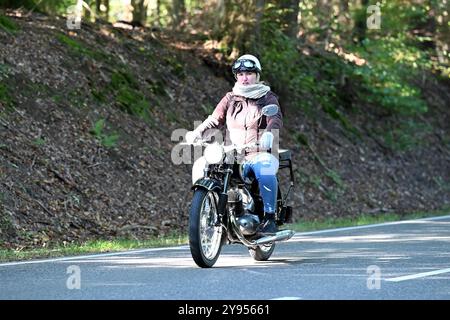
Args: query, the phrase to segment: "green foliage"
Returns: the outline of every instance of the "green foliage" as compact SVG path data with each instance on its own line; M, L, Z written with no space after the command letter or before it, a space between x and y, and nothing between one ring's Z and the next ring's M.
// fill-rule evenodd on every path
M323 110L327 113L334 119L339 121L345 129L346 129L350 132L351 132L355 135L360 138L361 136L360 132L352 125L345 115L340 112L334 107L331 105L324 105Z
M140 85L131 71L124 65L121 65L115 69L111 75L111 79L108 85L103 88L97 88L91 85L91 92L94 99L101 103L104 103L108 101L109 96L113 96L116 106L120 108L121 110L130 114L135 115L151 123L151 116L150 118L151 108L150 103L146 97L141 91ZM150 84L148 88L152 93L165 94L164 86L159 82L149 82Z
M122 70L116 71L112 74L111 79L111 84L112 88L117 90L123 87L127 87L131 89L139 89L139 86L133 75L128 71L126 69Z
M56 257L72 255L78 255L90 253L113 252L142 248L169 246L184 244L188 243L188 237L184 234L173 232L164 237L151 235L146 239L127 238L111 240L105 240L101 239L93 240L77 243L56 243L50 242L44 247L29 249L25 249L21 247L16 250L12 249L0 249L0 262L32 259L48 257ZM22 233L23 237L32 239L34 234L29 234ZM0 222L1 224L1 215Z
M429 18L428 13L430 9L429 5L429 1L420 1L413 4L407 0L398 0L392 1L380 1L381 21L380 29L369 30L369 36L371 32L380 34L384 36L388 36L400 34L419 28L427 22Z
M180 119L178 114L172 111L167 111L169 112L166 112L167 119L172 123L180 123Z
M387 146L394 150L404 151L409 150L421 145L424 140L424 137L432 131L432 129L429 125L418 122L410 117L408 118L399 119L395 124L386 127L381 130L378 133L383 139Z
M14 233L15 229L13 224L12 217L6 212L4 204L6 199L6 195L4 192L0 192L0 234ZM2 243L0 239L0 247ZM1 176L1 170L0 172L0 178Z
M4 195L3 193L0 193L0 234L3 233L9 233L9 232L13 233L15 228L10 215L8 215L5 211L3 203ZM0 244L1 246L1 242L0 240Z
M345 185L341 177L338 172L337 172L333 170L327 170L325 174L328 177L341 189L344 189L345 187Z
M440 176L436 177L434 177L433 180L439 187L441 190L445 191L450 192L450 181L446 181Z
M76 0L2 0L3 3L0 2L0 7L2 6L8 8L24 8L28 10L31 10L44 13L53 14L65 14L68 7L76 4Z
M116 71L111 78L111 85L115 92L117 92L116 97L116 102L119 107L126 112L135 115L137 115L145 119L148 118L149 114L150 105L143 94L139 90L139 86L135 79L129 72L123 71Z
M338 111L338 106L346 106L346 93L341 90L340 78L350 77L352 71L350 66L344 61L335 55L326 53L318 57L300 52L295 43L278 29L278 21L271 16L270 9L263 20L263 31L265 35L260 57L264 62L263 76L267 77L276 91L307 112L319 110L320 107L334 119L340 122L344 129L360 138L360 133L351 123L344 114ZM301 140L302 145L307 141Z
M81 54L85 54L89 52L90 50L88 49L78 41L62 33L57 35L57 39L71 49L76 52Z
M105 119L101 119L97 121L96 121L93 128L91 129L90 133L94 135L100 142L102 145L108 148L114 147L117 145L117 141L119 137L118 133L108 134L104 133L104 131L106 123Z
M261 46L261 58L264 62L263 77L267 77L274 88L282 95L288 96L290 101L297 101L298 106L306 111L317 110L319 106L325 107L328 111L347 104L345 94L341 88L340 78L349 78L352 74L352 66L336 55L324 52L319 55L308 48L304 50L294 41L282 33L279 27L277 8L270 9L266 10L262 24L263 40ZM342 117L337 117L344 125L345 121ZM352 126L346 125L346 130Z
M423 53L411 46L406 46L406 39L401 36L396 38L390 37L377 40L370 40L366 39L364 42L365 50L359 48L355 48L368 62L365 66L354 69L354 75L362 80L364 90L360 92L360 98L373 104L383 108L392 114L412 115L427 112L427 106L425 102L421 97L421 91L408 83L411 78L419 74L419 70L429 68L429 60Z
M335 186L325 184L323 175L314 175L310 176L307 172L303 172L300 170L297 171L297 178L303 186L308 184L317 189L328 199L333 202L338 200L341 195L345 192L346 186L340 175L336 170L326 169L324 174L328 178L333 182Z
M294 137L295 141L297 141L300 145L307 146L309 145L308 139L305 134L300 133L296 132L298 133L294 133Z
M320 176L316 175L313 176L308 179L308 182L312 184L315 188L319 188L321 186L322 182L322 180Z
M0 82L0 105L3 105L7 110L13 107L13 100L9 92L7 85L4 83Z
M95 88L91 88L91 93L92 95L98 102L103 103L107 101L106 97L103 91Z
M316 92L315 80L313 74L307 70L308 67L302 62L302 57L298 52L293 42L277 28L277 24L267 15L263 22L263 32L265 35L261 50L261 59L264 63L262 78L266 77L270 82L272 87L279 92L284 88L286 88L283 93L289 94L291 101L300 101L300 96L314 97ZM313 99L302 99L302 104L299 103L299 107L306 109L314 107Z
M20 29L16 23L13 20L6 16L0 14L0 28L8 33L12 34L16 34Z
M36 138L33 142L34 145L39 146L43 145L45 144L45 140L41 138Z
M154 94L160 96L166 96L167 94L166 90L165 89L165 84L161 81L148 81L149 85L148 86L149 91Z
M9 8L18 8L23 7L29 9L31 9L35 6L36 2L37 1L41 2L42 0L41 1L37 0L3 0L1 1L0 2L0 7Z
M204 113L204 114L206 117L212 114L215 108L216 107L212 105L208 105L202 104L200 106L202 109Z
M7 103L8 103L10 99L9 94L8 94L6 85L4 83L0 83L0 102Z
M384 123L378 134L390 148L397 150L406 150L419 145L430 129L413 118L428 111L428 107L419 88L411 83L425 70L432 70L433 64L428 52L419 49L418 45L423 39L409 36L408 31L423 25L428 19L426 5L414 6L406 5L405 1L401 0L382 4L382 30L367 30L366 37L362 44L348 46L344 51L353 53L366 60L366 64L362 66L347 62L343 57L325 52L316 53L298 46L281 32L279 10L274 5L266 10L262 26L263 40L259 55L264 63L263 77L267 78L276 92L306 111L321 109L333 119L339 122L342 127L356 136L361 137L359 130L353 125L344 111L357 112L352 103L358 105L365 104L383 110L384 114L393 117L392 121ZM322 34L321 23L325 21L322 16L313 16L317 3L305 0L302 4L302 23L308 27L307 32ZM359 18L365 21L366 8L354 7L352 13L364 15ZM300 135L295 135L299 144L306 145L307 141ZM331 20L328 27L337 32ZM351 92L344 85L349 84Z
M185 70L183 65L179 62L180 60L175 56L168 56L164 57L164 59L165 63L171 68L172 73L181 79L184 79L186 76Z
M148 118L149 114L150 105L143 94L136 90L131 89L127 87L121 87L118 91L116 98L116 102L119 107L126 112L135 115L137 115L143 118Z
M85 45L79 41L62 33L61 33L57 35L57 39L62 43L68 47L75 55L82 56L87 56L94 59L99 60L107 60L110 58L105 53L91 50Z
M10 74L10 70L9 66L4 64L0 63L0 81L4 79L8 78L9 72Z
M102 134L105 124L105 119L100 119L95 123L93 128L92 128L90 132L93 134L97 137L98 137Z
M101 142L103 146L108 147L106 148L111 148L116 146L117 145L117 141L119 137L117 134L111 134L113 135L108 135L102 136Z

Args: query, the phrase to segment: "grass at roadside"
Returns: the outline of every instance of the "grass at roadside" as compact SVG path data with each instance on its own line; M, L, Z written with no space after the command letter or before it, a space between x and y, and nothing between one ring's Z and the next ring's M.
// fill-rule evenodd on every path
M188 239L186 235L174 234L163 238L151 238L147 240L122 239L112 240L98 240L77 244L58 245L50 248L20 249L10 250L12 249L0 249L0 262L24 260L60 257L77 255L101 253L116 252L128 250L179 245L188 243Z
M49 248L23 249L10 250L4 249L0 249L0 262L24 260L60 257L87 254L114 252L137 249L179 245L188 243L188 239L187 235L181 234L174 234L167 237L155 238L140 241L128 239L120 240L101 240L91 241L80 244L73 244L56 246ZM409 214L392 214L372 215L364 214L354 218L327 219L311 221L302 221L298 223L285 226L286 229L290 229L301 232L364 225L387 222L415 219L436 216L448 215L450 211L450 207L449 209L430 212L417 212Z

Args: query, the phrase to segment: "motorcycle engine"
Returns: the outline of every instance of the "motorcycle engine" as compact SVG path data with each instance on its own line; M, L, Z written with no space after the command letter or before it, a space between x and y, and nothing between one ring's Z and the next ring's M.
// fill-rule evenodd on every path
M241 231L243 235L252 235L256 233L257 228L260 223L259 217L258 216L253 214L247 213L237 218L237 220L240 230Z
M244 209L242 194L240 192L238 188L235 188L228 191L228 205L230 212L234 214L237 218L243 215L245 210Z
M228 191L228 205L229 209L233 212L236 217L239 217L245 213L249 211L254 213L254 207L255 207L253 199L250 193L247 189L235 187Z
M254 202L249 192L245 189L237 188L237 187L228 191L228 205L229 209L234 215L241 231L243 235L252 235L256 233L256 229L259 225L260 221L258 216L250 213L254 211Z

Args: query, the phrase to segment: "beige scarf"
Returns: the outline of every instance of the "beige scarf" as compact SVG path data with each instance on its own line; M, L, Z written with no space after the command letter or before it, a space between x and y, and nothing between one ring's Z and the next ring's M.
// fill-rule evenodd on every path
M259 83L251 85L242 85L236 82L233 88L233 93L238 96L242 96L246 98L255 99L257 99L262 97L270 91L270 87L265 85L261 83Z

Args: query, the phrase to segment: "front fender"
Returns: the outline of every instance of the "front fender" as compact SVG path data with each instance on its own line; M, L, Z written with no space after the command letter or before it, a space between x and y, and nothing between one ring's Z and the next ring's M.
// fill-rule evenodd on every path
M205 178L200 178L195 182L191 188L193 190L197 190L195 189L201 188L205 189L209 191L217 191L219 194L222 189L222 185L221 182L215 179Z

